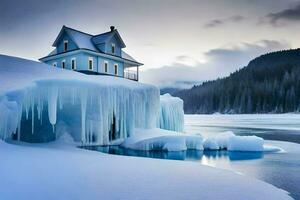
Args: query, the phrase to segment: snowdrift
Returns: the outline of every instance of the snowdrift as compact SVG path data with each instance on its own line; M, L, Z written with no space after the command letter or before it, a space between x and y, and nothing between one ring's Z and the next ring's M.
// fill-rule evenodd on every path
M191 135L181 133L172 131L157 128L153 129L136 129L135 135L128 138L120 145L126 148L137 150L144 150L146 151L153 150L180 151L190 149L203 150L203 139L201 136Z
M156 87L120 78L107 76L96 76L86 75L71 71L52 67L48 65L37 62L6 56L0 55L0 126L0 138L4 140L13 137L20 140L34 142L48 142L57 138L60 130L65 130L72 134L73 138L84 145L91 144L107 145L111 141L120 138L125 138L132 135L135 128L155 128L159 111L159 91Z
M153 150L178 151L182 151L190 149L199 150L220 150L225 149L229 151L255 151L259 152L266 151L278 151L278 148L268 146L264 147L264 141L262 138L254 136L236 136L233 132L229 131L222 133L220 133L216 136L210 137L205 139L200 135L192 135L166 130L155 128L157 129L137 129L134 135L124 140L124 142L120 145L126 148L137 150L142 150L146 151Z
M233 132L229 131L226 131L215 136L207 138L204 142L203 147L204 145L204 149L211 150L217 150L226 149L229 151L263 151L265 150L264 145L264 141L262 138L255 136L236 136Z
M177 97L172 97L169 93L160 96L160 116L156 119L158 119L157 123L157 127L164 129L173 131L182 132L184 128L184 115L183 104L183 100Z

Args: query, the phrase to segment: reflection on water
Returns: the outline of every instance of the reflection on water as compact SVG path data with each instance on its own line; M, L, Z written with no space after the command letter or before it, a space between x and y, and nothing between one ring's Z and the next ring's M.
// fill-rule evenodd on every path
M218 168L229 170L262 180L289 192L294 199L300 199L300 191L299 187L300 179L300 151L299 144L288 143L281 147L286 151L283 153L268 153L246 152L209 151L200 151L192 150L177 152L155 151L139 151L124 149L117 146L103 147L96 146L92 147L85 147L88 149L113 154L129 156L148 157L153 158L192 161ZM238 135L256 135L266 139L286 141L300 143L300 115L288 114L283 115L189 115L185 116L185 130L189 133L201 133L204 137L214 135L229 130Z
M221 159L233 161L238 160L247 160L258 159L263 158L263 153L259 152L229 152L225 150L215 151L200 151L196 150L178 151L174 152L162 151L143 151L127 149L117 146L87 146L82 148L111 154L129 156L144 157L161 159L182 160L187 160L200 161L203 159L208 160L212 159L216 159L220 160Z

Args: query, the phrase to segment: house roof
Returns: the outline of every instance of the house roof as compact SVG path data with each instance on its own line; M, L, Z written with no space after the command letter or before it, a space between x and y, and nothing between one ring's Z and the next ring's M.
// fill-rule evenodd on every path
M94 45L91 39L93 36L89 34L73 29L65 26L63 26L59 34L53 44L54 47L56 47L59 40L61 36L65 31L68 35L73 41L77 46L79 48L83 48L90 49L94 51L97 51L97 49Z
M97 52L102 53L95 45L104 43L108 41L113 37L115 36L120 42L121 48L127 47L126 46L119 33L117 29L111 30L111 31L96 35L92 35L66 26L63 26L59 34L56 38L53 44L54 47L56 47L62 34L66 32L73 42L77 45L78 49L86 49ZM132 61L137 62L133 57L126 53L122 50L121 53L121 57L127 60L131 60ZM47 56L52 56L57 54L56 50L54 50Z
M100 34L96 35L92 37L92 40L95 44L99 44L104 43L108 41L113 37L116 36L120 42L121 46L121 48L125 48L126 46L120 35L117 30L118 29L113 29L115 30L107 32Z

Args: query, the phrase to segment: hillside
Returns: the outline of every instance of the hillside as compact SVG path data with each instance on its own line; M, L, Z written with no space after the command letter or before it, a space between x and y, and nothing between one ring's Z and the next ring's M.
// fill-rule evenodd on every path
M293 50L287 50L269 53L256 58L250 62L247 66L235 72L224 78L205 82L200 85L187 90L183 90L173 93L174 96L178 96L184 100L185 113L213 113L217 112L224 113L278 113L295 112L300 110L300 49Z

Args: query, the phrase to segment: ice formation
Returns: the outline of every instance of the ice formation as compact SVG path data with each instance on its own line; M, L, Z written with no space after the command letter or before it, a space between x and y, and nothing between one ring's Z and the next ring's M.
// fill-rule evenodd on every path
M184 115L183 104L183 100L177 97L172 97L169 93L160 96L160 117L156 118L158 119L157 123L159 128L180 132L182 132L184 127Z
M70 133L75 140L83 145L107 145L128 137L122 145L128 148L143 150L161 150L176 151L190 149L227 149L231 151L263 151L263 139L256 137L243 137L235 136L231 131L203 140L201 136L191 135L180 133L183 129L184 118L183 109L183 101L168 94L159 97L159 90L155 87L120 78L104 76L89 76L67 70L58 69L36 62L0 55L0 138L4 140L14 137L19 140L34 142L48 142L56 139L66 132ZM163 128L158 130L157 126Z
M262 138L255 136L234 136L229 139L228 145L227 149L230 151L264 151L264 141Z
M156 128L154 129L138 129L135 131L135 135L128 138L120 145L126 148L138 150L147 150L145 151L154 150L178 151L188 150L187 149L203 150L203 138L198 135L190 135L172 131Z
M42 124L45 128L48 123L54 135L56 130L56 125L59 121L63 121L76 141L80 141L83 145L94 144L104 145L115 139L128 137L133 134L135 128L155 128L159 109L159 92L156 87L135 82L119 78L99 76L89 76L65 70L55 69L43 64L26 60L4 56L0 56L0 74L2 86L6 85L10 90L8 92L6 87L0 87L0 138L4 140L11 137L12 133L16 133L18 140L22 135L29 126L32 134L36 134L35 127ZM16 87L10 88L11 84ZM20 77L19 81L15 77ZM13 79L16 83L12 83Z
M229 151L264 151L264 141L262 138L255 136L238 136L234 135L234 133L230 131L226 131L228 132L220 133L215 136L207 138L204 142L203 147L204 145L204 149L213 150L227 149Z

